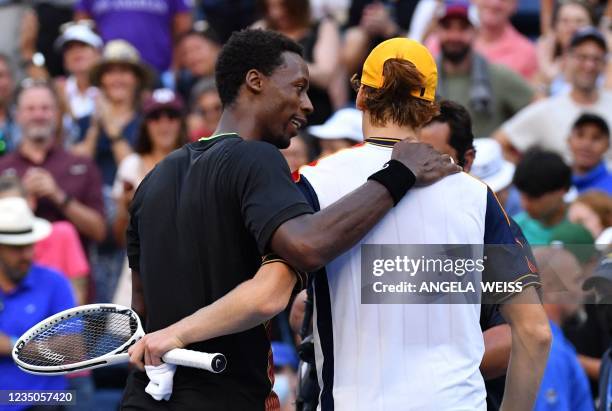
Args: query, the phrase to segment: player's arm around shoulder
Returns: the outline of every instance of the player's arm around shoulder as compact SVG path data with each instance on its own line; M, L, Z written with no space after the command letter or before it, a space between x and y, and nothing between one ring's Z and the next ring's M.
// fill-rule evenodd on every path
M508 369L504 398L500 410L507 411L533 409L547 361L552 340L552 336L548 320L535 287L525 287L521 293L514 296L501 307L501 312L505 319L510 325L512 337L512 347L510 363Z

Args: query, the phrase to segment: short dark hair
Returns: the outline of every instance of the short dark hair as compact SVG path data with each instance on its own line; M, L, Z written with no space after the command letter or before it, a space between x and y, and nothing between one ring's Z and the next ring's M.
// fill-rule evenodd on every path
M571 169L557 153L546 151L537 147L531 149L526 152L518 164L514 175L513 182L517 189L531 197L536 198L548 193L562 189L569 189L571 185Z
M605 119L600 116L596 114L590 113L584 113L578 117L578 118L574 123L572 127L572 131L585 125L593 125L598 128L604 134L609 138L610 136L610 132L609 127Z
M226 107L234 103L238 95L240 87L244 84L247 72L252 69L256 70L269 77L276 69L284 64L282 53L290 52L302 55L302 47L291 39L277 32L255 29L247 29L234 33L222 49L217 62L215 73L217 87L222 104Z
M455 102L448 100L441 100L439 104L440 113L431 120L429 124L436 122L448 125L450 130L450 136L448 144L457 151L458 163L462 168L465 164L465 153L469 150L474 148L473 144L474 138L472 130L472 123L470 115L466 108Z
M185 39L190 36L194 36L202 38L220 47L221 47L222 43L217 33L209 26L207 22L195 22L193 28L181 34L176 38L175 43L177 45L181 43ZM204 23L200 25L196 23Z
M561 9L568 5L574 5L582 8L586 12L589 17L591 26L595 23L596 19L595 20L594 10L583 0L565 0L561 2L557 2L553 9L552 17L551 22L554 29L554 25L558 23L558 21Z

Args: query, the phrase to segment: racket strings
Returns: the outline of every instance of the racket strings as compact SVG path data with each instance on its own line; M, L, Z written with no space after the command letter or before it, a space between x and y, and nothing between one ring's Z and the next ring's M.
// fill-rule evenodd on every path
M29 340L19 352L18 357L23 362L33 366L53 366L68 365L90 360L109 354L127 342L137 330L137 322L131 315L113 312L86 312L63 320L45 329Z

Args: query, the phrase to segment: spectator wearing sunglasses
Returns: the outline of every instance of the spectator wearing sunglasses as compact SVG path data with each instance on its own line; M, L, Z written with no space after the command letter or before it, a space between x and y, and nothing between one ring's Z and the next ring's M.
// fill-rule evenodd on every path
M183 145L186 141L186 129L183 115L184 105L179 96L169 89L157 89L143 102L143 122L140 127L135 146L135 152L129 155L120 163L113 187L113 196L117 203L117 212L114 224L114 231L117 243L122 245L125 241L124 237L128 221L128 208L137 187L149 171L168 154Z

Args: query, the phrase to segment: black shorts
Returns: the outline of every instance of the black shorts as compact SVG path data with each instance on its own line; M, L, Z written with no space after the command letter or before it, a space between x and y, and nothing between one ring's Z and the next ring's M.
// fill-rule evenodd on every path
M225 411L231 411L264 410L264 399L256 400L244 392L222 383L214 384L196 378L189 379L189 373L177 373L174 380L173 391L169 401L157 401L144 391L149 381L145 373L140 371L132 371L128 377L121 404L121 411Z

